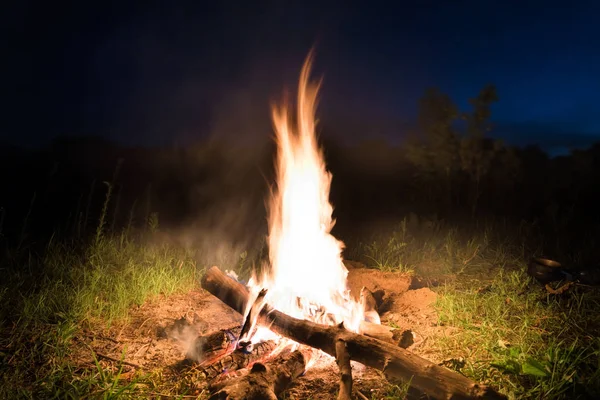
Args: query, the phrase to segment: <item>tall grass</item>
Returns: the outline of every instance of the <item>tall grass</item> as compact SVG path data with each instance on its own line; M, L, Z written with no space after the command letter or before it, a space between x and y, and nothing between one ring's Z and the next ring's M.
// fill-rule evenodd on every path
M527 263L530 257L543 254L544 245L534 224L523 223L512 228L506 224L489 223L459 228L445 226L443 221L407 217L390 232L372 236L369 240L354 245L349 257L363 262L368 266L387 271L399 271L427 275L449 277L442 286L433 288L438 294L436 307L438 314L438 325L450 328L452 333L432 336L427 347L427 353L444 362L447 367L457 370L477 381L493 385L513 399L563 399L600 397L600 326L597 315L600 304L600 293L595 287L575 286L561 296L551 294L526 274ZM577 259L578 251L563 255L567 265Z
M598 326L591 326L596 320L595 311L599 305L600 295L585 288L577 287L563 297L547 294L522 271L505 272L502 268L484 290L462 288L455 284L447 285L441 289L437 305L441 324L459 328L450 336L438 338L433 347L448 358L466 358L464 365L457 369L476 380L493 382L515 399L540 398L592 398L592 393L600 394L600 346Z
M2 323L0 330L0 379L1 383L0 398L28 397L33 398L44 398L50 394L62 393L81 394L80 390L100 390L97 386L107 382L107 376L89 375L74 377L69 360L70 344L75 332L85 326L100 323L106 326L126 319L129 308L133 305L139 305L159 294L167 295L190 290L198 285L198 279L203 270L192 257L183 250L163 245L151 246L122 236L106 237L84 249L54 243L50 243L43 255L27 257L29 265L5 265L7 284L0 289L0 316ZM123 388L119 385L107 386L105 394L115 393Z
M85 215L74 218L72 231L78 233L74 239L58 242L53 235L44 247L27 246L25 242L33 200L23 224L17 248L6 252L1 259L2 283L0 290L0 398L73 398L90 397L114 398L127 394L134 397L139 390L134 381L120 381L121 372L106 371L96 362L96 371L74 371L75 366L69 358L75 334L84 327L101 323L104 327L126 319L131 306L140 305L159 294L168 295L197 287L199 277L205 265L199 265L197 257L185 249L165 244L152 244L147 240L156 235L158 228L158 215L154 215L153 223L147 229L135 232L132 219L122 233L106 231L113 184L106 181L107 189L95 233L89 241L81 240L86 227L94 185L90 189ZM120 163L115 171L113 182L118 174Z
M383 232L372 235L368 240L350 243L351 248L347 257L360 261L370 267L388 271L398 271L423 275L457 274L483 272L501 266L514 266L522 263L526 256L523 244L514 239L521 236L513 232L509 235L497 225L491 223L476 229L468 227L463 228L449 227L442 221L435 219L408 217L402 220L395 228L388 232Z

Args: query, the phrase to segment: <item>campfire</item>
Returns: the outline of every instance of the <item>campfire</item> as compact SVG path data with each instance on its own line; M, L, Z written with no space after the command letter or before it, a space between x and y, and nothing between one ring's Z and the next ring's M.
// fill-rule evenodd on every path
M348 271L343 263L341 255L343 244L330 234L334 224L332 217L333 208L329 201L329 193L332 176L326 169L323 155L318 146L315 130L315 109L319 84L309 82L311 59L309 54L301 73L295 115L290 114L290 105L284 103L281 107L273 107L273 117L277 147L276 170L276 184L269 202L269 251L270 267L263 276L253 277L250 282L251 297L257 297L259 290L267 290L263 300L276 309L294 317L326 324L343 324L349 329L356 332L364 315L363 309L350 296L346 283Z
M202 280L202 287L214 295L243 316L243 324L233 331L220 331L199 339L193 348L203 354L202 364L207 378L211 381L210 389L214 399L275 399L294 380L318 363L335 361L339 368L339 399L353 398L351 360L382 371L389 381L410 382L412 387L432 398L505 398L489 388L478 384L455 372L432 363L392 343L392 331L381 325L373 294L365 287L357 298L351 295L347 282L348 271L342 259L343 243L330 234L335 222L332 217L333 208L328 199L332 175L327 171L322 151L319 147L315 130L315 111L320 83L310 81L312 57L310 53L301 70L296 105L286 103L273 107L272 115L277 146L276 167L276 184L269 199L269 265L245 285L214 267L208 270Z
M330 234L335 222L332 218L333 207L328 200L332 176L326 169L323 155L317 143L315 128L315 111L319 84L310 82L311 56L309 55L301 71L295 115L290 112L291 105L284 103L281 107L274 106L272 115L276 136L277 149L276 166L276 185L271 194L269 205L269 265L261 276L253 276L248 284L254 304L248 303L245 312L247 323L242 331L241 343L256 343L268 338L278 340L267 327L260 327L254 332L257 313L265 303L290 316L327 325L341 324L352 331L358 332L366 310L350 296L346 281L348 273L342 259L343 243Z

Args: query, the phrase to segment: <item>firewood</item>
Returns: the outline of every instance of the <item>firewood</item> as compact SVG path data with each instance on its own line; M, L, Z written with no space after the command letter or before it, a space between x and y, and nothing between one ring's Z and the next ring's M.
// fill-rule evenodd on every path
M393 329L387 326L374 323L366 321L361 321L359 328L359 333L363 335L378 339L390 343L394 343L393 334Z
M247 352L243 349L238 349L215 359L207 360L200 364L201 372L202 375L205 379L210 380L214 379L221 374L231 372L245 368L255 362L269 357L270 353L276 348L276 344L272 341L267 341L256 344L252 349L252 351Z
M352 377L350 359L345 341L339 338L336 342L336 360L340 373L340 378L338 400L351 400L352 388Z
M226 287L219 287L219 280L216 286L212 287L212 290L205 288L223 302L239 313L243 315L246 308L246 302L249 298L249 291L245 286L221 272L218 267L214 266L204 275L209 277L209 272L213 270L223 276L220 278L228 278L222 282L226 282ZM393 329L387 326L381 325L366 321L361 321L358 329L361 334L391 343L395 343L393 336ZM204 279L202 284L204 286Z
M130 362L124 360L120 360L98 352L94 352L97 357L97 358L101 358L115 363L120 364L127 365L138 369L142 369L142 367L138 364Z
M378 313L378 309L376 300L372 292L367 288L363 286L360 293L360 303L363 309L367 321L372 322L376 324L380 324L380 317Z
M397 344L400 347L405 349L409 347L414 344L414 335L412 331L408 330L395 330L394 333L394 340Z
M299 351L285 352L268 362L258 362L253 365L248 373L230 379L224 378L217 380L209 385L208 390L212 394L208 400L277 400L279 395L297 378L304 373L306 365L304 355Z
M267 303L260 314L258 323L267 326L274 332L300 343L319 349L332 356L336 357L336 344L339 339L345 342L350 359L381 371L390 382L410 382L412 387L434 399L506 399L506 397L487 386L479 384L456 372L435 364L395 345L373 338L351 332L339 326L324 326L305 320L296 319L270 307ZM246 288L240 283L226 276L217 267L213 267L204 274L201 283L203 288L217 297L226 304L241 314L244 310L249 298Z
M248 343L246 342L250 336L251 332L255 328L258 316L264 305L264 299L267 293L267 289L263 288L258 294L249 311L242 326L241 332L239 338L240 345L245 347Z
M206 359L211 359L223 354L233 351L235 347L236 340L240 332L240 327L235 327L230 329L223 329L197 337L189 347L186 354L186 359L194 361L200 362Z

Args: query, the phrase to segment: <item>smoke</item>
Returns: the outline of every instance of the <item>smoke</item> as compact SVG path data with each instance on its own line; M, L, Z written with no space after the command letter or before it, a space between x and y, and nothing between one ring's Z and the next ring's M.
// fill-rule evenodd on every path
M245 64L245 71L234 78L224 87L213 105L209 137L194 146L189 146L184 150L189 160L186 167L190 176L186 197L188 215L183 223L170 233L171 239L196 252L198 259L207 265L218 265L223 268L232 268L241 263L256 261L264 250L267 231L267 214L265 202L274 181L274 166L275 146L271 115L271 105L280 99L286 89L294 90L302 58L298 58L298 63L289 61L290 67L281 66L284 62L274 60L267 70L264 65L271 59L256 59Z
M195 319L191 322L184 317L174 320L174 323L164 329L164 336L169 339L176 342L186 359L200 363L204 361L209 353L214 354L215 350L221 351L232 347L236 341L236 332L225 330L216 331L206 335L199 335L202 330L201 322Z
M228 148L227 143L219 143L202 150L203 156L197 167L203 171L204 176L201 181L192 183L187 187L186 200L188 211L186 218L176 227L167 231L168 239L194 253L196 260L204 266L218 265L223 268L247 267L244 263L255 258L261 251L267 233L266 214L264 200L268 192L268 180L261 164L269 160L268 153L262 148L247 152L242 148Z
M267 92L259 88L252 88L242 84L239 90L232 90L222 96L213 120L210 137L184 150L187 158L182 176L172 178L181 180L180 189L185 192L185 217L174 229L170 229L169 238L195 253L197 260L206 266L217 265L223 268L246 267L251 265L240 265L255 259L263 250L267 230L265 201L273 180L273 151L274 147L270 117L270 107Z
M166 335L169 339L174 340L178 343L183 352L186 354L186 358L192 360L199 362L203 361L203 355L201 351L198 350L202 347L198 345L204 338L198 335L199 333L198 327L194 324L190 324L186 319L182 317L174 322L174 324L165 330Z
M185 192L185 216L169 231L169 239L175 241L196 253L198 260L207 265L218 265L223 268L231 268L247 259L254 260L262 251L267 233L265 200L274 181L274 135L271 118L271 107L274 102L279 102L286 90L295 91L302 61L311 44L311 40L304 36L295 40L295 46L284 53L264 50L253 53L242 53L236 66L224 65L223 69L228 72L219 77L218 91L213 87L206 90L215 96L211 101L208 134L204 134L201 142L187 136L184 141L189 144L181 148L187 161L175 160L179 176L171 176L167 179L178 180L177 190ZM187 90L175 96L180 104L194 95ZM278 42L272 45L285 50L285 43ZM164 209L160 213L174 214L177 210ZM168 188L159 196L168 196ZM259 35L251 41L258 42Z

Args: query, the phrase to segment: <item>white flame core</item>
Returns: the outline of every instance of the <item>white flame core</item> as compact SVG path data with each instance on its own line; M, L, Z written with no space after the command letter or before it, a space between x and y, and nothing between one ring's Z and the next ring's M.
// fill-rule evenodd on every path
M362 307L351 298L347 285L348 271L342 261L343 243L330 234L335 222L332 218L333 208L329 201L329 195L332 175L327 171L322 151L318 146L315 131L315 110L319 83L311 83L309 79L311 60L310 54L303 67L300 77L295 117L290 115L288 103L273 107L272 115L276 136L277 150L276 163L277 183L269 202L269 245L270 271L261 277L251 279L249 285L255 294L262 288L268 288L266 302L275 308L297 318L328 324L343 322L347 329L357 331L364 315Z

